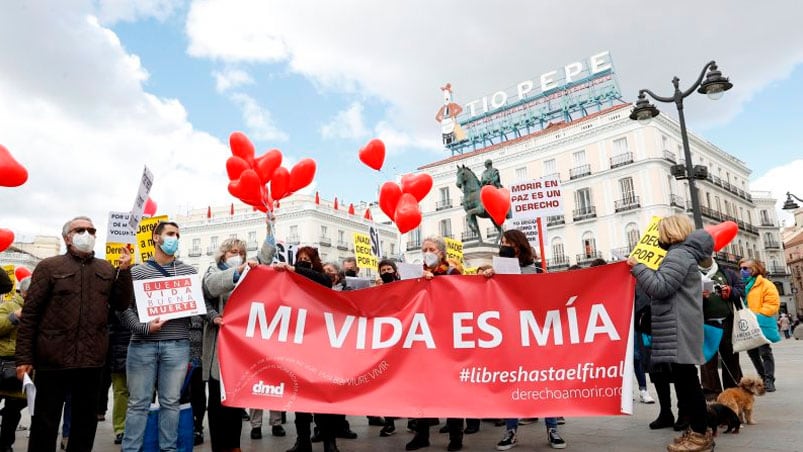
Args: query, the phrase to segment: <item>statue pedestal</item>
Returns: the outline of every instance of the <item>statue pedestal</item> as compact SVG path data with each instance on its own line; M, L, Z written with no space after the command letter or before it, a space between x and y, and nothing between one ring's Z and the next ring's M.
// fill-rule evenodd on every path
M498 255L499 251L498 245L486 243L475 242L467 242L463 244L463 257L466 267L475 267L492 263L492 257Z

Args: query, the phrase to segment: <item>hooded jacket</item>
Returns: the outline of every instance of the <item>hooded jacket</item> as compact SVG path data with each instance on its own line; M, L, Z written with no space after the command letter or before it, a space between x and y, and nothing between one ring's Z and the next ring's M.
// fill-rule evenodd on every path
M704 364L705 360L703 356L703 320L701 275L697 263L713 253L713 237L703 230L695 230L684 241L672 245L657 270L653 270L642 264L635 265L631 271L646 294L651 297L652 363Z

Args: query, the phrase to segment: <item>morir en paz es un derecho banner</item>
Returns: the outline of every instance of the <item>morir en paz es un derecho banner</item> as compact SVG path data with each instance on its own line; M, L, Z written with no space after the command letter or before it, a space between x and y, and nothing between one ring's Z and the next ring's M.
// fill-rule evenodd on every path
M251 270L229 297L219 340L221 380L227 406L323 413L365 414L410 417L474 417L509 418L553 415L578 416L632 414L632 330L634 281L625 262L574 271L533 275L451 276L400 281L357 291L336 292L291 272L278 272L262 265Z

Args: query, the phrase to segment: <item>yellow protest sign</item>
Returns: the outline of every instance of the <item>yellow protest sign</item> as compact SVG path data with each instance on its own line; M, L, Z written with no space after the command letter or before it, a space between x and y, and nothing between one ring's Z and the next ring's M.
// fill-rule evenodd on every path
M463 257L463 245L461 241L450 238L446 237L448 238L444 238L446 246L447 259L453 259L459 263L464 264Z
M658 225L661 219L661 217L653 216L646 231L639 240L636 246L629 257L634 257L640 263L642 263L653 270L657 269L667 252L658 246Z
M354 249L358 267L371 269L373 271L377 271L378 259L372 252L370 235L356 232L354 234Z
M154 217L144 218L140 221L136 235L137 239L137 247L138 253L136 257L139 263L144 263L155 254L155 246L152 237L153 231L158 223L164 221L168 221L168 216L165 215Z
M12 300L15 294L16 286L17 283L15 275L15 265L2 265L2 271L5 271L8 275L12 283L12 290L2 296L2 301L8 301Z
M121 257L123 248L125 247L129 247L129 251L132 255L132 259L136 259L133 250L133 246L125 243L107 242L105 249L105 259L116 268L118 264L118 259Z

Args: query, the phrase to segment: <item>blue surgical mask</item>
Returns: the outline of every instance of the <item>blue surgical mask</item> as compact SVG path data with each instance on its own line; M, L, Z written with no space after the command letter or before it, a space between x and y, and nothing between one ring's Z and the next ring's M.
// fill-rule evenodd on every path
M160 245L161 250L166 254L170 256L174 255L178 249L179 243L179 239L174 236L163 236L162 242Z
M752 275L750 271L751 270L744 269L740 269L740 274L743 280L745 280L749 279Z

